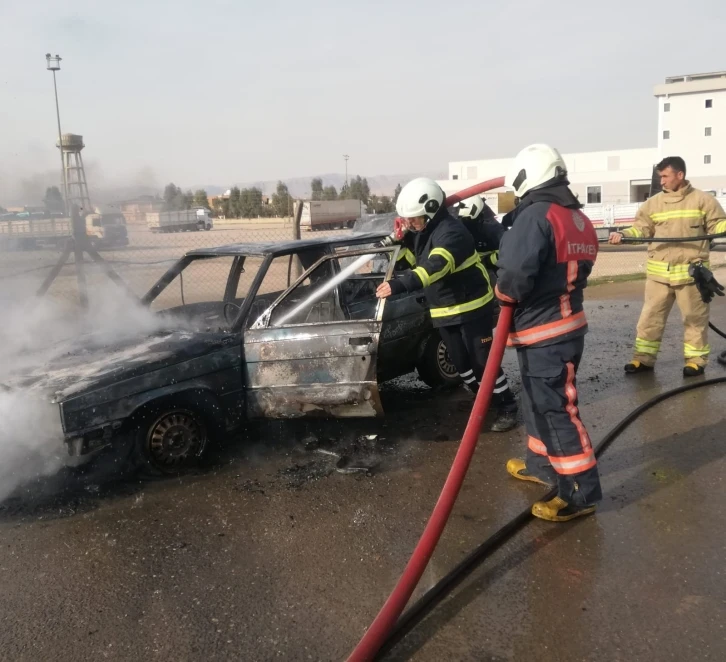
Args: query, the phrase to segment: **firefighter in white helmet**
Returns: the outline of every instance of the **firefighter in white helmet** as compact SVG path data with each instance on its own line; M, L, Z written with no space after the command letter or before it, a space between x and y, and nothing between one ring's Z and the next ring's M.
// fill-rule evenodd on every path
M496 266L500 241L506 229L498 222L495 214L479 194L463 201L457 205L458 217L463 220L465 226L473 236L481 260L489 272L490 280L494 285L496 277Z
M557 486L558 496L548 502L537 502L531 511L535 516L552 521L564 521L594 512L596 503L602 498L596 459L588 433L579 415L576 375L583 352L587 323L583 306L583 291L598 251L598 240L592 224L582 212L580 204L570 190L565 163L558 151L547 145L537 144L520 151L504 181L513 190L520 203L505 219L512 228L504 234L499 251L497 294L501 302L516 306L508 345L516 347L522 379L523 409L528 438L526 460L511 459L506 469L516 479Z
M396 204L398 215L407 222L409 228L407 244L415 261L411 269L397 275L394 279L379 286L377 296L382 298L401 293L424 289L429 306L433 324L439 331L452 361L464 382L475 394L478 390L492 342L494 296L487 272L480 259L473 239L460 220L452 217L444 204L445 194L436 182L427 178L418 178L408 183L401 191ZM495 386L493 402L499 408L492 430L503 432L516 426L517 403L501 369Z

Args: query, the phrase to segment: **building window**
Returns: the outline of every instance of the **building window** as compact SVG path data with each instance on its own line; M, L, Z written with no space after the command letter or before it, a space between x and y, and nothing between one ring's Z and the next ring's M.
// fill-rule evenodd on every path
M668 103L664 103L664 112L670 112L671 107L670 103L666 102Z
M705 108L712 108L713 106L713 100L711 99L706 99L705 102Z
M670 138L670 131L668 130L664 130L663 133L663 139L666 140Z
M587 204L601 204L602 198L601 186L587 186Z
M705 136L708 137L712 136L712 127L705 127Z
M711 164L711 155L705 155L704 158L704 164Z
M452 176L453 181L454 180L458 180L459 176L456 174Z

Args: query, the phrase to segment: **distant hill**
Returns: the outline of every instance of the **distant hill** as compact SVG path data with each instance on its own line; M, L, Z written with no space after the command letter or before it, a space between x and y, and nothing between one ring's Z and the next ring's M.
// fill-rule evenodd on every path
M446 173L439 172L433 173L429 172L416 174L361 176L367 179L372 194L392 196L398 184L403 185L415 177L425 176L437 179L446 179ZM281 180L287 185L292 196L299 198L309 197L311 180L316 177L320 177L323 181L324 186L334 185L339 192L345 181L345 175L337 173L332 173L323 175L314 175ZM257 187L267 194L272 194L276 188L278 180L240 182L235 184L241 188ZM198 187L206 189L209 195L223 194L226 189L216 186ZM348 178L354 178L357 174L350 174ZM219 192L213 194L213 190Z

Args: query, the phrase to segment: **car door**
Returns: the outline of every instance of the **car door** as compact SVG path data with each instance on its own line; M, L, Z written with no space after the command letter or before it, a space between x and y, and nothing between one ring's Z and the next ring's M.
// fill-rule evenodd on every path
M331 254L320 259L289 288L245 331L243 345L248 416L253 417L292 418L324 415L338 417L375 417L383 414L379 396L376 366L385 300L379 300L368 308L352 309L340 300L341 289L349 279L359 276L368 269L373 272L373 259L388 258L388 267L379 273L380 282L391 277L398 248L387 247L345 251L345 265L341 267L339 254Z

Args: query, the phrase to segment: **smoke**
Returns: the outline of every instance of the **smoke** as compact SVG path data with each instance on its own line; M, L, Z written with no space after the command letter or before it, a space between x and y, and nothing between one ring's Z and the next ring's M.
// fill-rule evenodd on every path
M33 479L53 474L68 463L69 458L64 444L58 405L50 403L50 396L37 386L51 372L50 363L89 346L109 348L130 339L169 328L169 321L154 315L113 285L93 287L89 295L89 312L82 317L76 307L49 299L38 299L28 292L0 288L0 308L3 312L3 322L0 326L0 502L23 484ZM93 373L93 364L79 367L79 379Z
M84 164L91 201L94 205L112 203L145 195L158 195L161 189L158 178L151 167L145 166L135 171L124 174L115 174L112 179L106 176L98 160L88 160ZM19 206L42 206L47 188L55 186L62 189L62 181L59 161L57 168L50 167L41 169L18 167L14 169L8 168L6 163L0 162L0 207Z

